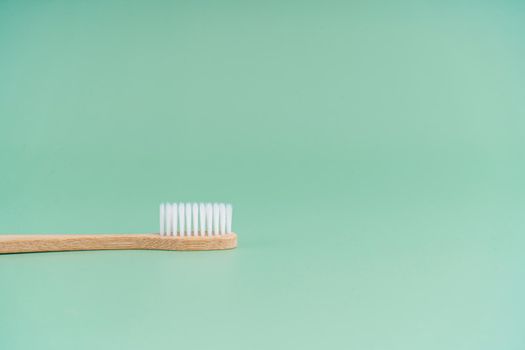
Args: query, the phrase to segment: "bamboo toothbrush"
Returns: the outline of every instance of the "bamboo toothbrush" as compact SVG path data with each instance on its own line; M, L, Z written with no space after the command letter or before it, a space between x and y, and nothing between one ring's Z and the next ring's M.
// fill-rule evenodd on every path
M89 250L129 250L133 249L152 250L216 250L231 249L237 247L237 236L232 231L232 205L223 203L168 203L160 205L160 233L146 234L78 234L48 235L0 235L0 253L12 253L58 251Z

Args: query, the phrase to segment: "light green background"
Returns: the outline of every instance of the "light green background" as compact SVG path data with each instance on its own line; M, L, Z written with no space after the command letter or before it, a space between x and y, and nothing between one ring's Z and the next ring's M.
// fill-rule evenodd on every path
M241 238L236 251L187 253L142 251L23 254L0 256L0 350L39 349L427 349L520 350L525 348L525 139L525 4L521 1L19 1L0 2L0 233L33 233L151 232L157 230L158 203L165 200L228 201L234 204L234 228Z

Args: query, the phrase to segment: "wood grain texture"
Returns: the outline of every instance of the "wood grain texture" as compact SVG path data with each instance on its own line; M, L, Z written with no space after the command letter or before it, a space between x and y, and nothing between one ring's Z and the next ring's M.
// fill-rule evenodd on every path
M221 236L187 237L179 237L161 236L158 234L92 234L88 235L76 234L52 235L0 235L0 253L48 252L55 251L98 250L178 250L183 251L206 250L215 250L232 249L237 246L237 237L235 233Z

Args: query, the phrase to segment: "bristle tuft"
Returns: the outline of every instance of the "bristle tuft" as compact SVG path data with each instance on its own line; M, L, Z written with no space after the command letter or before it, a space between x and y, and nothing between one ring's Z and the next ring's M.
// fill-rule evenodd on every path
M185 207L184 203L179 203L178 208L179 206L179 214L178 218L179 224L179 236L184 237L185 235Z
M226 207L226 231L228 234L232 233L232 206L231 204L227 204Z

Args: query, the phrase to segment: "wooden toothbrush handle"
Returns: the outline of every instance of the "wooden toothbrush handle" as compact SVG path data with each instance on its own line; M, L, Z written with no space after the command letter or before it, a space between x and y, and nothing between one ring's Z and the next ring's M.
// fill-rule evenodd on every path
M220 236L186 237L161 236L158 234L91 234L87 235L79 234L49 235L0 235L0 253L46 252L55 251L96 250L180 250L184 251L199 250L214 250L231 249L237 247L237 237L235 233Z

